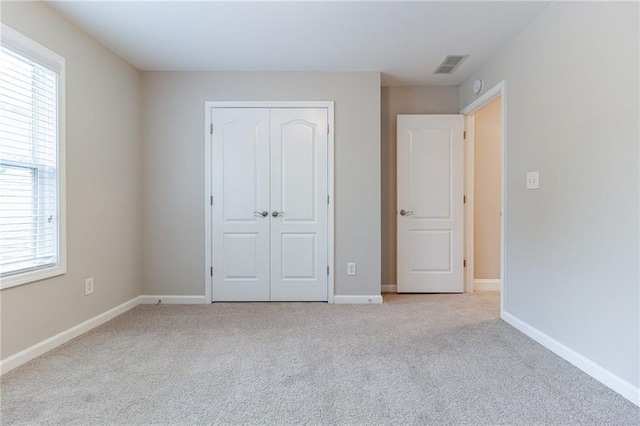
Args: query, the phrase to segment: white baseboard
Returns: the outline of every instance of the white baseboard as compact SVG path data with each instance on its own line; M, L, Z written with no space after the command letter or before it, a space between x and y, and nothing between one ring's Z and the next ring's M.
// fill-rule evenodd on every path
M397 285L395 284L383 284L381 287L381 291L384 293L397 293Z
M0 360L0 374L4 374L65 343L120 315L129 310L135 307L139 304L139 296L120 305L53 336L4 359Z
M158 304L159 299L161 301L160 304L202 304L206 303L204 295L200 296L186 295L141 295L140 298L140 304Z
M500 279L474 279L473 285L474 287L474 291L500 291L501 281Z
M354 295L334 295L334 304L378 304L384 303L381 295L362 296Z
M500 317L506 322L567 361L621 395L636 405L640 407L640 388L635 386L582 355L564 345L551 337L514 316L504 311Z

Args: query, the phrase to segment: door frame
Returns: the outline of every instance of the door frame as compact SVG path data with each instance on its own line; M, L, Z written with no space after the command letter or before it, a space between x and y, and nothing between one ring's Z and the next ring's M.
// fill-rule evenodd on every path
M501 317L504 310L507 278L505 274L506 268L506 256L507 190L506 186L507 158L507 113L506 80L503 80L487 91L466 107L459 112L465 116L465 129L467 133L465 141L465 192L466 196L465 223L465 257L466 261L465 288L468 293L473 293L474 269L474 114L481 108L485 106L490 102L499 97L501 101L501 211L500 239L501 245L500 262L500 311Z
M212 272L213 264L213 215L212 202L213 156L211 127L212 123L212 108L326 108L328 113L328 123L329 127L327 144L328 154L328 193L329 197L328 210L328 223L327 256L329 271L327 279L327 285L328 303L334 303L334 250L334 208L335 202L334 179L334 101L205 101L204 139L205 179L204 197L205 227L205 260L204 281L205 303L214 303L212 290L213 282Z

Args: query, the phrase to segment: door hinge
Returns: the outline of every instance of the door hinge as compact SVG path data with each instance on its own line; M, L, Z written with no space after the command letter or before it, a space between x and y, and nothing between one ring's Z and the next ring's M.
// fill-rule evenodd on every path
M210 205L213 205L213 195L211 195L210 198Z
M327 203L329 206L330 202L330 197L331 196L327 195Z
M466 267L466 260L467 259L463 260L463 267Z
M466 203L466 196L467 195L463 196L463 203Z
M213 267L211 267L210 270L210 276L213 276Z
M330 272L330 268L331 267L327 266L327 276L329 276Z
M466 141L467 136L467 132L465 131L463 131L463 139L465 139Z
M327 122L326 129L326 133L329 134L329 125Z
M210 123L210 134L213 134L213 125L214 124Z

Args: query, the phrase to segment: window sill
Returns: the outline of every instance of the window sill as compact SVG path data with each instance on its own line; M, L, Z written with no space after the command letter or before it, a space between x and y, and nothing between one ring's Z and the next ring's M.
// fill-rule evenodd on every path
M66 272L66 265L60 264L58 265L33 271L21 273L14 276L9 276L4 278L0 278L0 290L4 290L10 288L46 279L65 274Z

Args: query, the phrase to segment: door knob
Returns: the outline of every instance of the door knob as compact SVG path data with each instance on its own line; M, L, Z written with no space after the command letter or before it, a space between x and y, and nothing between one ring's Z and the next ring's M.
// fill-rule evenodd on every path
M413 211L410 211L400 210L400 215L405 216L409 216L413 215Z
M281 212L275 211L273 211L272 214L273 217L276 218L274 217L284 216L284 212L280 211Z
M254 215L259 215L263 217L267 217L268 216L268 212L269 211L265 210L261 212L255 211L254 210Z

